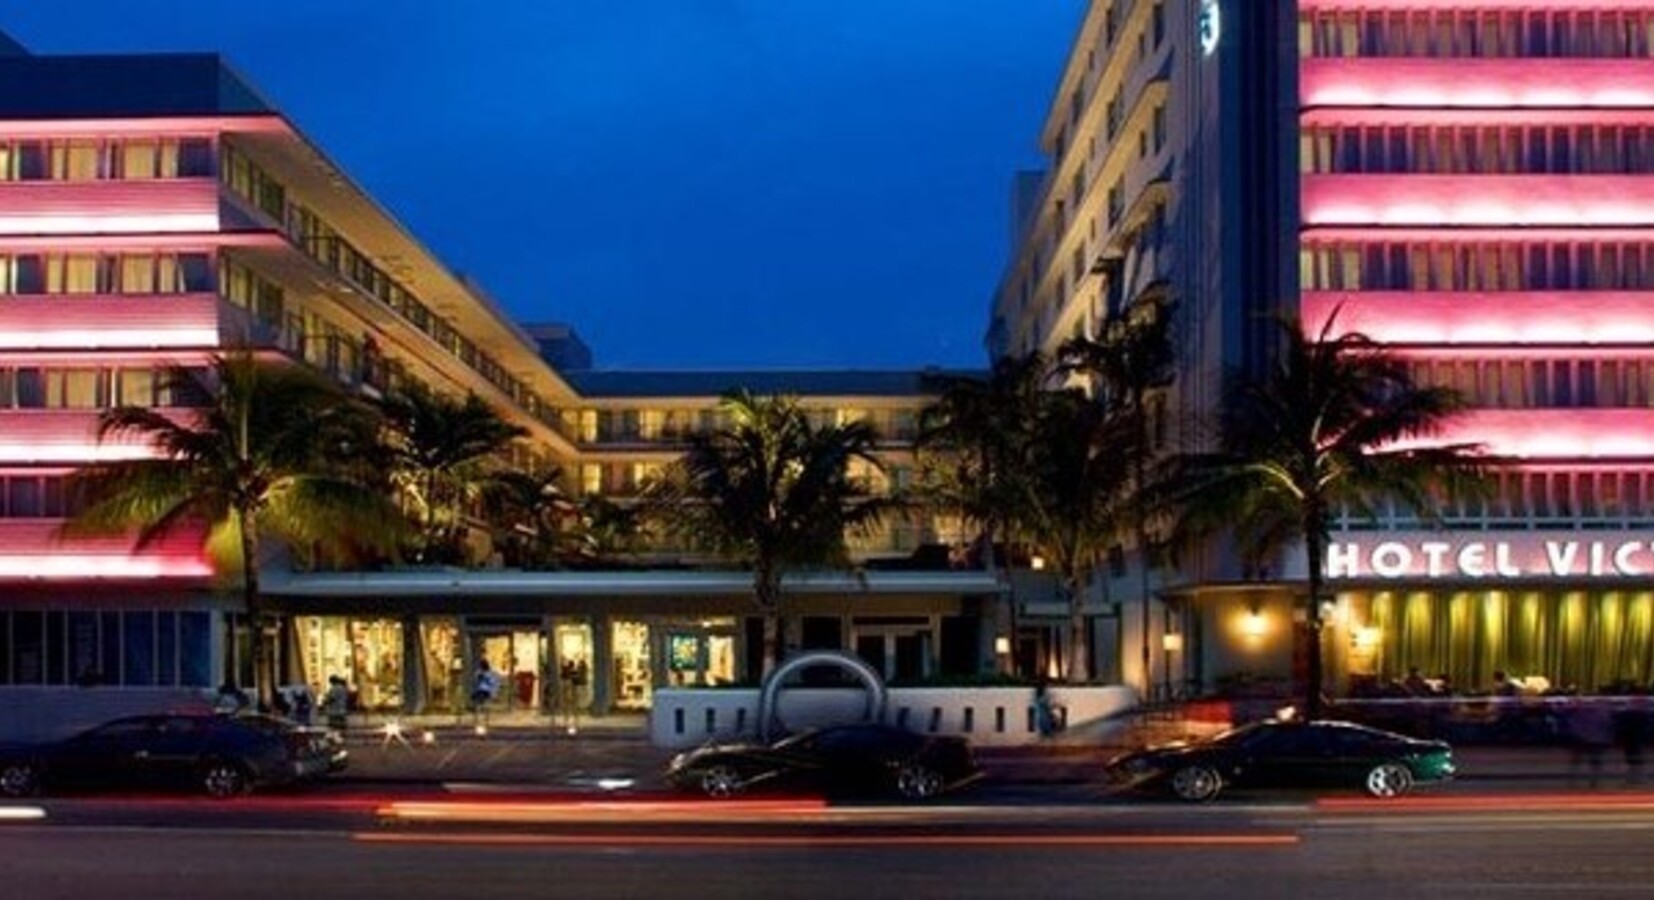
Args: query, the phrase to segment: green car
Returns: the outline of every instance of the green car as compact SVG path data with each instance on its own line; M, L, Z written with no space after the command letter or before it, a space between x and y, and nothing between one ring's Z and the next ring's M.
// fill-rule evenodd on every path
M1394 798L1408 793L1415 785L1445 781L1455 774L1451 747L1444 742L1418 739L1350 723L1334 721L1266 721L1243 726L1201 742L1172 744L1127 754L1109 762L1104 777L1118 789L1164 791L1190 803L1210 801L1227 789L1361 789L1375 798Z

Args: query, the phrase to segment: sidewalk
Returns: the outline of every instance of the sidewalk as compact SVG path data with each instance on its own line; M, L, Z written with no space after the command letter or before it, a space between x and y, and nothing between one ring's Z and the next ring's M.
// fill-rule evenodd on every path
M622 716L582 722L576 734L550 730L542 719L531 727L493 721L485 735L478 736L470 726L456 728L450 715L438 721L403 720L401 740L383 731L383 722L355 722L347 737L352 763L342 777L351 781L498 784L595 788L601 783L643 789L663 787L662 774L674 752L651 746L642 719ZM1082 784L1096 781L1104 763L1131 748L1125 745L1049 743L1017 748L977 748L975 756L990 781L1012 784ZM1587 785L1590 772L1564 747L1455 747L1460 781L1482 783L1547 782ZM1633 784L1632 773L1616 750L1606 755L1598 778L1604 787Z

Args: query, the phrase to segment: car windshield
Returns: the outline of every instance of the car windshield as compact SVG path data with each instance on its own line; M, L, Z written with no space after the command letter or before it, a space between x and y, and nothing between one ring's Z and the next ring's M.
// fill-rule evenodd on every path
M1271 723L1263 722L1254 722L1227 730L1211 738L1209 742L1214 745L1231 746L1240 746L1263 737L1266 733Z

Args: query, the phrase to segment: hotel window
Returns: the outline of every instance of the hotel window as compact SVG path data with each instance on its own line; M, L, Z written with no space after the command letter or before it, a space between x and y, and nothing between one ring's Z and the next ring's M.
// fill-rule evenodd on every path
M594 464L581 464L580 469L580 483L581 493L584 497L603 494L603 466Z
M1168 136L1168 128L1167 111L1165 105L1161 104L1155 107L1152 114L1153 149L1158 154L1164 147Z
M584 443L595 443L598 439L598 412L593 409L583 409L578 411L578 440Z
M665 418L664 411L656 409L646 409L638 411L638 436L644 441L655 441L661 438L664 426Z
M1165 33L1165 14L1163 2L1156 2L1151 10L1151 25L1154 46L1158 48L1163 42Z
M69 254L65 255L50 255L45 258L46 272L46 292L54 294L89 294L109 292L113 283L112 268L105 259L94 254Z
M110 177L113 169L110 148L102 142L90 140L69 140L54 142L50 145L50 176L53 180L72 181L87 181Z

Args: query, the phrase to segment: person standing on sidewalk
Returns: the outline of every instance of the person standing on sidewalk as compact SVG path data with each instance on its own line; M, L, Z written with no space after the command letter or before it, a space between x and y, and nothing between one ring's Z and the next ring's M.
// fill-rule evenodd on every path
M348 717L350 700L349 691L344 678L338 675L332 675L329 679L329 688L324 696L322 707L330 730L342 734L346 731L348 724Z
M475 723L485 724L487 708L498 693L501 683L499 675L495 673L486 657L479 657L470 697Z

